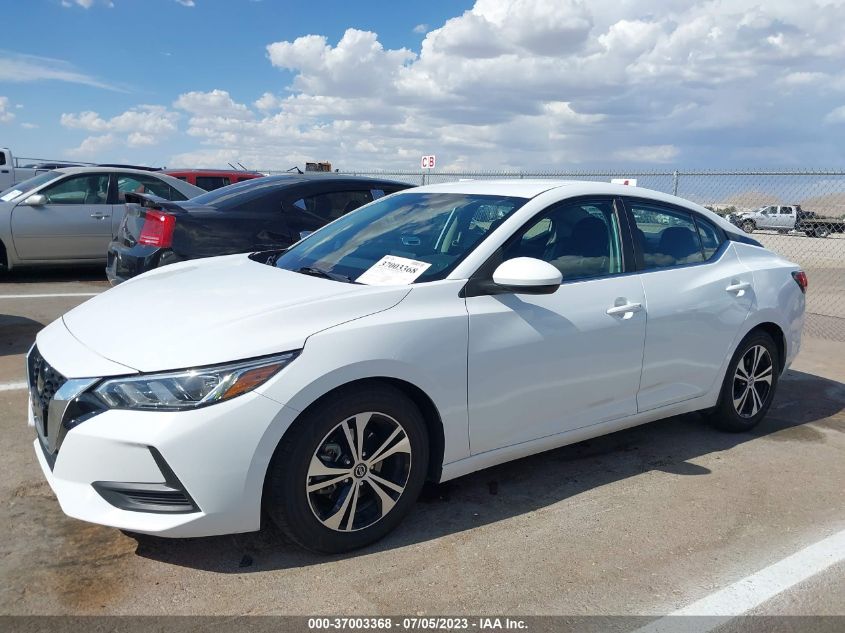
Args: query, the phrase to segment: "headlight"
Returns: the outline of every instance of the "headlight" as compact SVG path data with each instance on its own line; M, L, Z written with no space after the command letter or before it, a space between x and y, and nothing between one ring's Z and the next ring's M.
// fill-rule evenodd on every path
M154 374L143 374L106 380L92 391L107 407L116 409L175 410L193 409L230 399L252 390L267 380L294 359L300 352L294 351L274 356L224 365Z

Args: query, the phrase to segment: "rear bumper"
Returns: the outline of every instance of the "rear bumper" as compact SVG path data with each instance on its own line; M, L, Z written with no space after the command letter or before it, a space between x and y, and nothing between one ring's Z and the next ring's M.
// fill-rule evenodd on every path
M113 242L109 245L107 256L106 275L111 285L115 285L155 268L183 260L170 249L165 249L142 245L126 246L118 242Z

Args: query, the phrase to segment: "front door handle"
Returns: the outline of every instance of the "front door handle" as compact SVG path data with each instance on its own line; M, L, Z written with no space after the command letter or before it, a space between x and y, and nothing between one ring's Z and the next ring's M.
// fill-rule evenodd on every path
M100 220L110 217L110 215L101 213L100 212L96 212L89 215L91 216L89 217Z
M726 289L727 292L737 293L737 296L743 296L745 293L745 291L751 288L751 284L748 282L742 282L732 281L730 285Z
M612 307L606 310L606 314L611 315L609 316L623 315L623 318L630 318L630 315L643 309L642 304L638 303L625 303L627 304Z

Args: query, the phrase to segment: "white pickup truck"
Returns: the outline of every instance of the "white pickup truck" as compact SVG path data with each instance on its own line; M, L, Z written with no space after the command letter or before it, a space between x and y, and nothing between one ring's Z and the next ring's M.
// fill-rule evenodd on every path
M58 160L15 157L9 148L0 148L0 191L4 191L17 183L30 178L37 174L61 167L80 166L82 163L64 161Z
M818 217L816 213L802 210L800 205L770 205L751 211L731 214L728 219L747 233L751 233L757 230L773 230L783 233L791 231L801 232L811 237L827 237L833 233L842 233L845 228L845 222L834 218Z

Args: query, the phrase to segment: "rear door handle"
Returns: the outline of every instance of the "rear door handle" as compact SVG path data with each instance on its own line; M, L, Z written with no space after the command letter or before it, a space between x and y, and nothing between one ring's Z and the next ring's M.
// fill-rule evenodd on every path
M606 314L611 316L632 314L641 310L642 310L642 304L638 303L628 303L626 304L612 307L606 310Z
M94 213L90 214L90 217L96 219L101 220L110 217L110 215L105 214L97 212L98 213Z
M743 296L745 291L751 288L751 284L748 282L732 282L726 289L727 292L732 292L737 293L738 296Z

